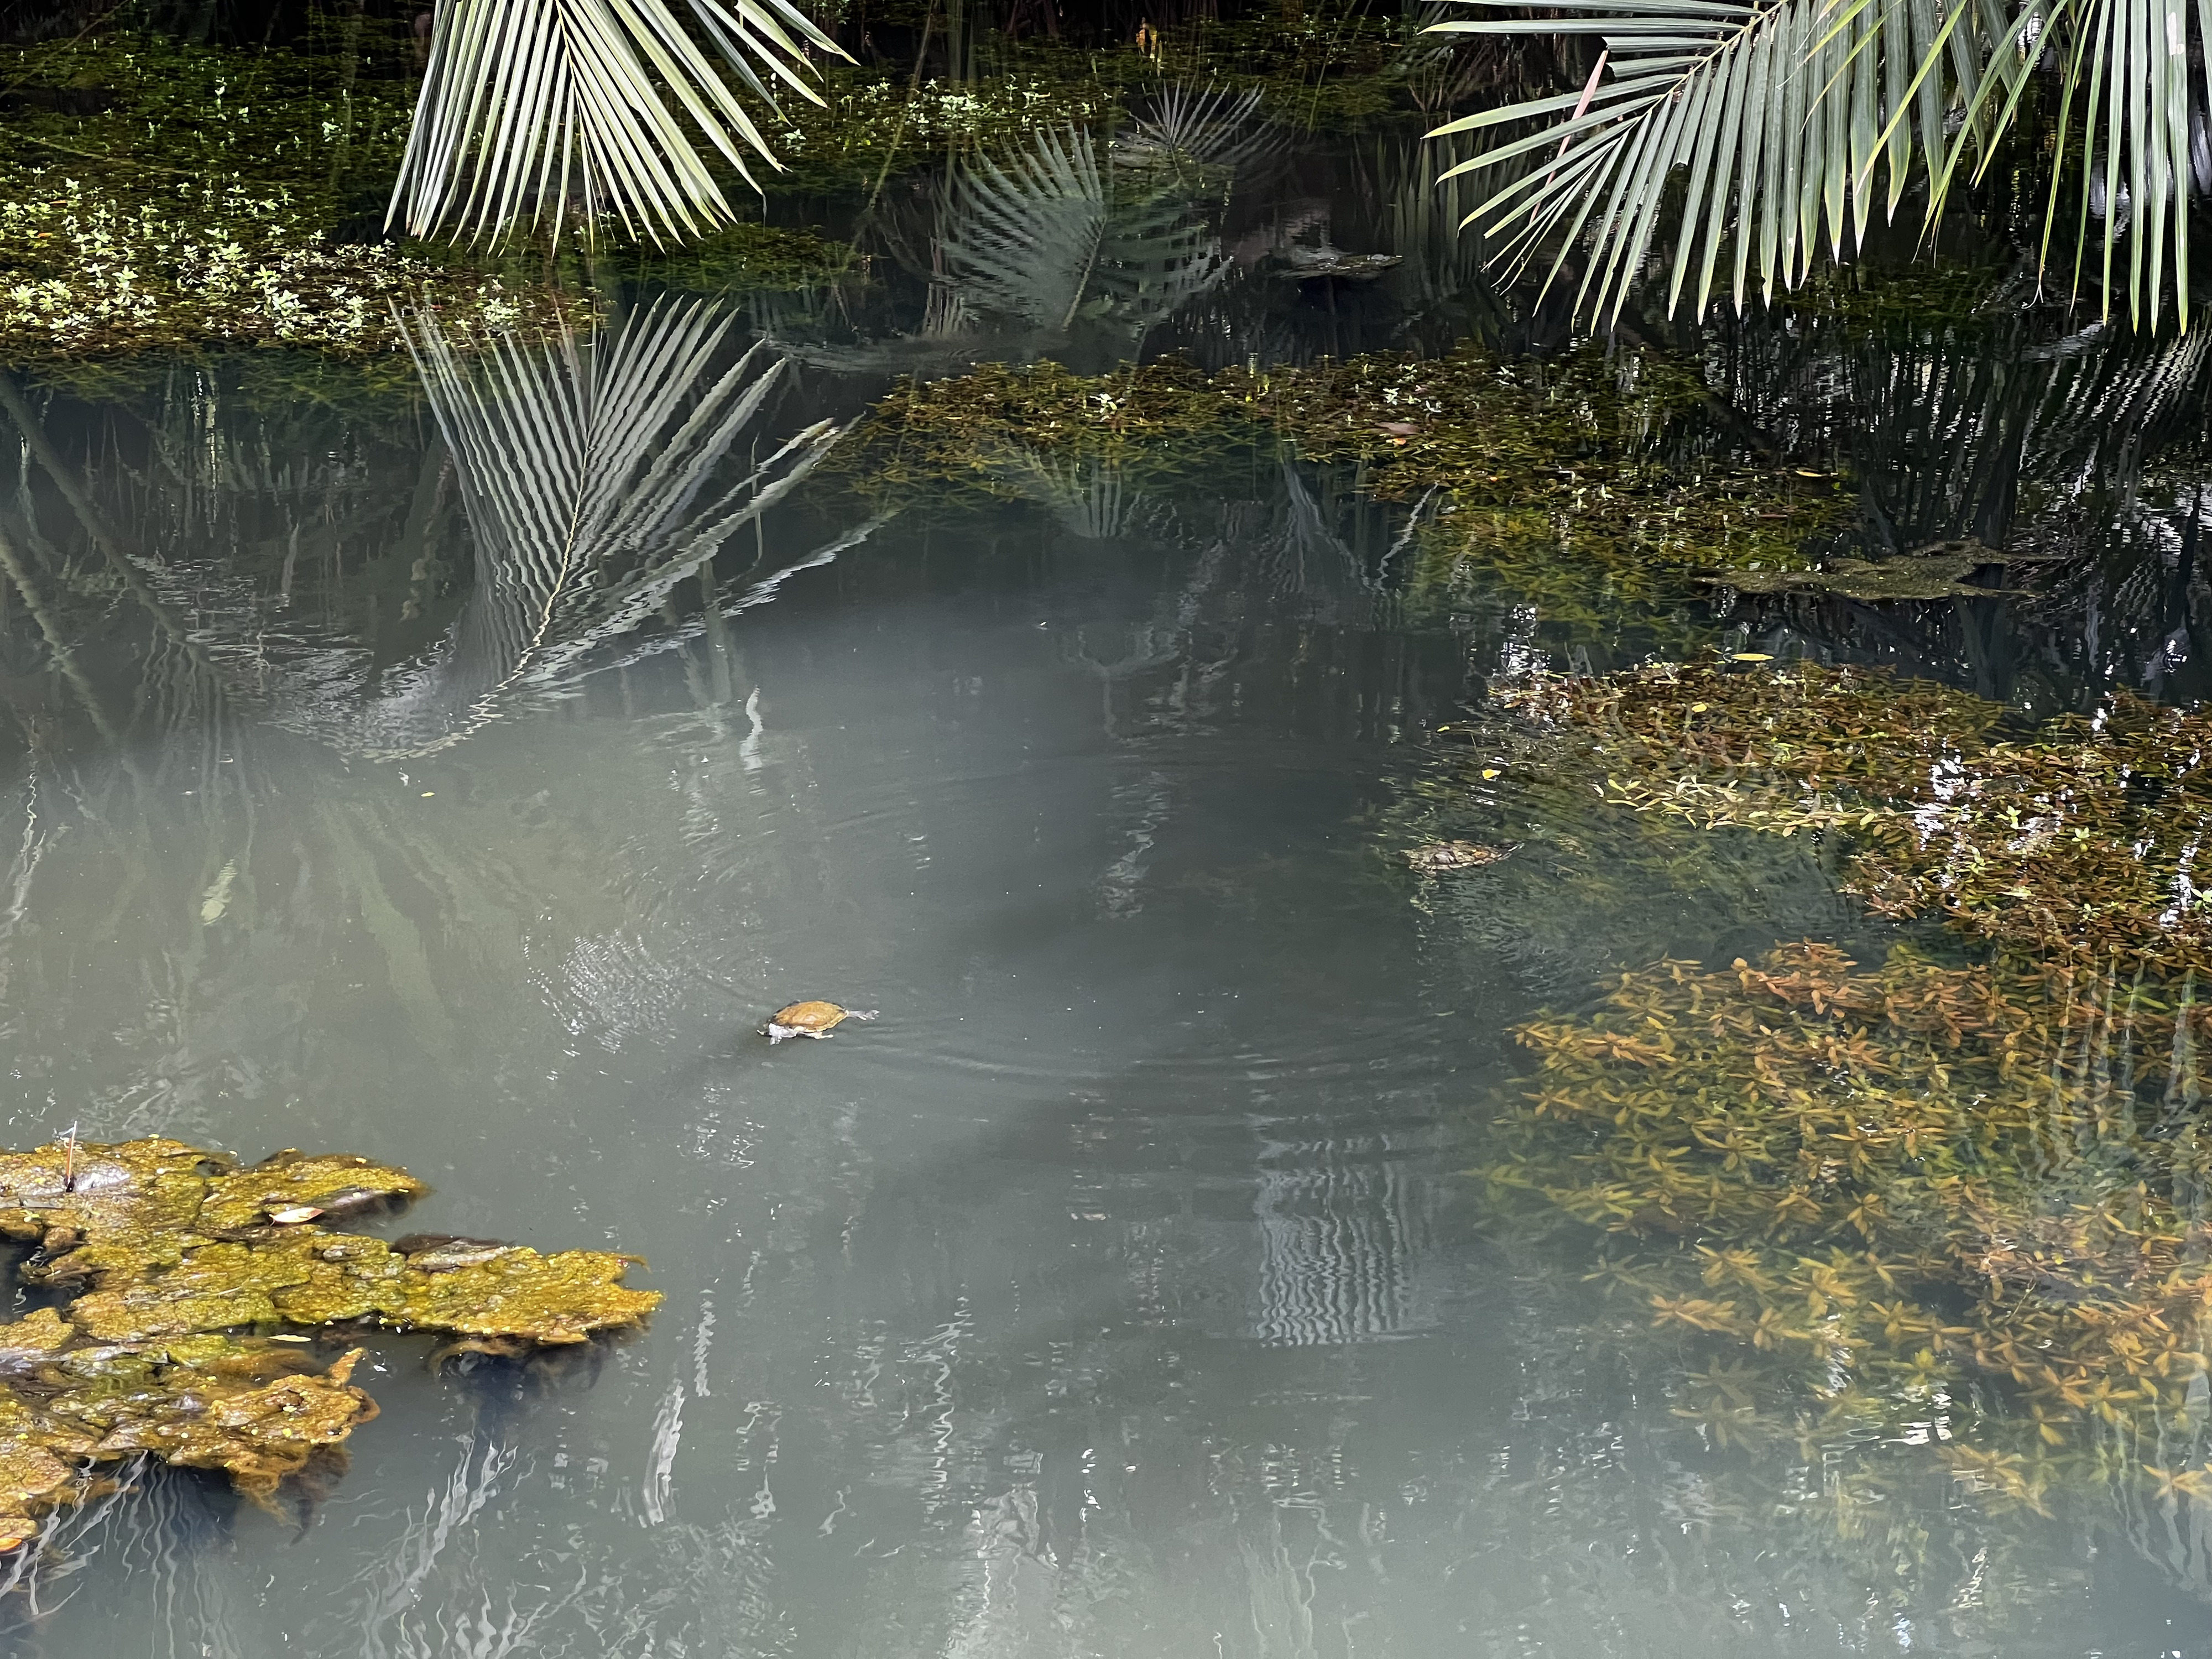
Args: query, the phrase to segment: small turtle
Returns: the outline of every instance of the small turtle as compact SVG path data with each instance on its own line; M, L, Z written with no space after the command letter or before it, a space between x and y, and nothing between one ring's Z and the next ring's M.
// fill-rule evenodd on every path
M1407 850L1406 858L1414 871L1426 874L1442 873L1483 866L1500 861L1518 848L1518 842L1496 845L1461 840L1431 843Z
M797 1002L776 1011L762 1030L773 1044L792 1037L827 1038L836 1026L848 1018L871 1022L878 1017L876 1011L850 1010L827 1001L816 1000Z

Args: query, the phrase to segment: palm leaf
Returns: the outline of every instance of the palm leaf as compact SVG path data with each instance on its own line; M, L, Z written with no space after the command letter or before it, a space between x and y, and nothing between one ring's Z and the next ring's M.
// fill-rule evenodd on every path
M1936 179L1935 213L1951 165L1993 137L1993 92L1984 70L2013 27L1985 2L1942 8L1932 0L1642 0L1631 9L1613 0L1559 0L1566 18L1458 21L1435 26L1445 33L1584 34L1603 39L1601 71L1583 91L1519 102L1439 126L1431 137L1541 119L1538 129L1463 161L1446 176L1521 163L1464 221L1501 240L1500 257L1516 271L1548 249L1547 285L1566 265L1573 243L1586 239L1589 256L1577 299L1601 315L1617 316L1671 213L1670 183L1686 174L1668 271L1670 312L1690 287L1698 313L1709 304L1723 252L1733 252L1729 291L1741 310L1753 269L1762 294L1801 282L1825 240L1833 254L1862 238L1875 211L1889 216L1917 170ZM1973 92L1972 116L1954 137L1945 128L1963 88ZM1876 173L1887 168L1887 202L1877 200ZM1540 171L1525 166L1532 154L1547 160Z
M2187 326L2189 298L2189 198L2193 179L2188 0L2024 0L2019 27L2046 47L2060 67L2060 109L2042 246L2046 262L2057 221L2059 191L2078 169L2081 219L2077 223L2071 287L2080 292L2083 263L2094 246L2100 257L2094 286L2107 316L2118 288L2124 285L2131 322L2155 321L2164 313L2166 283L2171 279L2179 323ZM1992 63L1976 96L1992 103L2002 97L2002 119L2011 118L2040 53L2021 53ZM2212 0L2196 0L2198 40L2212 41ZM2102 230L2088 234L2085 219L2101 205ZM2125 240L2124 281L2114 270ZM2207 60L2207 92L2212 92L2212 60ZM2081 132L2075 134L2073 116L2081 111Z
M604 215L616 217L629 236L683 240L734 218L699 143L701 139L752 184L746 152L776 166L766 139L710 58L665 0L450 0L439 7L431 55L387 217L418 236L440 233L495 245L524 223L559 227L571 207L580 211L587 237ZM686 0L700 33L757 94L769 94L761 70L819 103L805 78L808 49L840 50L787 0Z
M1802 279L1824 231L1832 253L1863 237L1875 206L1875 173L1887 170L1887 217L1914 179L1926 180L1925 222L1933 226L1961 168L1987 169L2041 67L2055 68L2057 98L2042 244L2047 264L2065 187L2078 192L2071 288L2092 288L2107 316L2124 291L2131 322L2154 325L2166 312L2168 286L2180 325L2188 325L2190 192L2212 183L2202 110L2212 102L2212 60L2207 60L2204 102L2193 111L2189 75L2192 9L2197 45L2212 39L2211 0L2019 0L2008 12L1995 0L1651 0L1628 9L1612 0L1561 0L1569 19L1439 24L1449 33L1576 33L1603 36L1613 77L1585 93L1526 101L1448 125L1440 135L1574 112L1534 135L1495 147L1455 170L1523 164L1469 219L1516 232L1507 255L1517 270L1546 246L1555 250L1554 276L1572 239L1586 240L1591 259L1580 298L1615 316L1662 227L1670 180L1687 173L1668 297L1674 309L1694 267L1696 308L1708 305L1717 257L1734 242L1733 300L1741 308L1753 258L1764 294ZM1549 147L1553 162L1539 179L1526 172L1526 157Z

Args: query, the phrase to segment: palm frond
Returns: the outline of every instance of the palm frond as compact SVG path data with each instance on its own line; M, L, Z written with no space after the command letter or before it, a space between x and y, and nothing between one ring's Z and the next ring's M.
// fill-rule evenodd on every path
M1863 237L1877 209L1887 217L1917 175L1935 179L1931 215L1958 161L1990 141L1996 121L1986 70L2018 33L1990 0L1764 0L1753 5L1729 0L1559 0L1566 18L1461 21L1435 26L1444 33L1595 34L1605 51L1586 88L1479 113L1437 128L1431 137L1549 117L1537 131L1489 149L1451 170L1476 173L1540 154L1548 165L1517 170L1467 218L1501 241L1503 256L1517 270L1547 248L1553 254L1547 283L1565 266L1572 243L1586 238L1590 255L1577 297L1601 315L1617 316L1670 213L1669 183L1686 173L1668 275L1669 311L1690 287L1698 312L1708 305L1724 252L1731 256L1727 288L1741 309L1753 271L1762 294L1801 282L1825 240L1832 253ZM1946 129L1966 90L1969 118L1954 136ZM1878 201L1877 172L1887 171L1886 200Z
M1548 117L1541 131L1491 148L1462 169L1523 164L1469 216L1492 232L1512 231L1508 256L1517 270L1548 247L1557 276L1574 240L1587 242L1590 260L1579 297L1598 313L1616 315L1652 246L1666 232L1671 181L1686 174L1671 258L1668 307L1676 307L1693 270L1695 308L1709 304L1717 260L1732 249L1731 295L1741 309L1753 260L1763 294L1802 280L1824 236L1832 254L1863 238L1875 211L1893 216L1908 186L1925 183L1924 222L1936 222L1954 179L1985 171L2017 119L2038 70L2049 71L2056 90L2042 251L2047 263L2068 187L2077 196L2071 287L2093 290L2108 316L2124 291L2131 322L2154 325L2172 300L2181 326L2188 325L2190 193L2212 185L2203 110L2212 103L2212 59L2201 99L2193 97L2188 62L2212 37L2212 0L1560 0L1565 20L1489 20L1437 25L1449 33L1596 34L1606 48L1588 88L1478 114L1436 130L1444 135ZM1534 153L1550 157L1540 178L1525 166Z
M702 140L752 184L745 153L777 166L766 138L710 57L665 0L450 0L438 8L432 52L387 217L418 236L449 231L455 238L495 245L526 222L532 229L550 221L556 239L567 212L577 210L588 237L602 216L613 216L629 236L682 240L734 218L699 143ZM787 0L685 0L700 33L757 95L769 96L762 70L808 99L821 101L807 82L808 47L844 54Z
M2194 144L2189 75L2189 0L2024 0L2019 29L2057 59L2061 100L2043 239L2045 260L2059 215L2059 191L2078 168L2081 179L2071 287L2081 291L2083 264L2094 247L2100 258L2094 285L2108 315L2118 283L2114 269L2122 240L2126 242L2124 284L2131 322L2155 321L2164 311L2166 283L2171 279L2179 324L2188 326L2189 202L2202 137L2202 112L2197 112ZM2040 51L1996 60L1985 76L1977 100L2002 100L2002 118L2010 119ZM2196 0L2198 42L2212 41L2212 0ZM2086 221L2094 211L2102 218L2101 231L2092 236ZM2207 90L2212 92L2212 59L2207 59Z

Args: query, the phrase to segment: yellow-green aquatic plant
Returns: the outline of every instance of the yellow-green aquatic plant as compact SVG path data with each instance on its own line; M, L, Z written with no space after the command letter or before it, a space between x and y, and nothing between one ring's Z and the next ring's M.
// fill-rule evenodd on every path
M264 1498L318 1460L328 1461L375 1407L349 1379L362 1351L352 1348L324 1368L299 1346L298 1331L381 1327L449 1333L466 1346L511 1353L572 1346L641 1322L661 1298L619 1283L633 1258L585 1250L545 1256L524 1247L427 1236L387 1243L316 1224L407 1202L428 1190L406 1172L354 1157L281 1154L252 1167L184 1143L156 1138L111 1145L61 1142L0 1157L0 1235L33 1248L18 1273L26 1285L66 1299L0 1328L0 1538L9 1549L34 1533L40 1516L100 1491L98 1468L140 1455L227 1474L248 1494Z

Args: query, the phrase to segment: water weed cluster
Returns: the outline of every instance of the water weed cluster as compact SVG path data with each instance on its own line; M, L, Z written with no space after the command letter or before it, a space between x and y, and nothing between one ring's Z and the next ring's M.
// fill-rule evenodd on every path
M2212 817L2212 717L2117 692L2091 717L2059 717L2023 733L2005 727L2000 706L1956 690L1868 671L1804 664L1785 671L1664 665L1597 679L1542 678L1501 689L1499 700L1551 725L1603 775L1609 800L1713 826L1733 825L1784 834L1826 830L1848 837L1842 885L1878 915L1897 921L1930 916L1993 946L2128 974L2174 978L2212 968L2212 899L2200 890L2198 859Z
M1356 467L1364 493L1401 501L1438 491L1449 496L1452 533L1433 549L1444 562L1528 539L1625 552L1676 568L1801 565L1800 544L1839 514L1833 483L1705 455L1687 463L1659 460L1656 440L1703 406L1706 390L1692 367L1655 354L1620 362L1588 349L1554 362L1504 358L1470 343L1440 359L1388 353L1261 370L1231 368L1210 374L1172 358L1086 378L1048 362L1026 368L989 365L968 375L904 386L878 404L846 446L840 474L878 494L942 494L945 486L1009 498L1008 458L1042 453L1102 458L1138 483L1169 481L1253 447L1289 442L1303 459Z
M398 350L393 307L435 309L448 332L464 337L550 331L582 316L588 304L536 279L471 268L431 249L406 250L373 240L409 109L404 80L354 71L361 57L211 51L125 35L15 50L0 60L12 97L0 151L0 360L30 362L101 356L149 348L213 345L293 346L352 358Z
M1901 949L1869 969L1833 947L1808 943L1718 969L1675 961L1624 975L1593 1013L1528 1022L1516 1035L1541 1057L1528 1099L1508 1114L1485 1174L1496 1200L1534 1194L1610 1237L1601 1276L1695 1355L1677 1380L1678 1413L1721 1446L1741 1440L1917 1436L1974 1487L2037 1508L2068 1460L2109 1462L2096 1426L2202 1425L2208 1412L2202 1321L2212 1304L2212 1140L2196 1121L2208 1011L2193 1000L2076 971L1945 965ZM2180 1476L2212 1497L2212 1472Z
M1620 975L1595 1008L1521 1025L1538 1069L1504 1113L1480 1173L1495 1203L1538 1207L1599 1230L1609 1241L1598 1275L1680 1351L1669 1382L1678 1416L1715 1445L1929 1445L1970 1491L2040 1511L2067 1482L2118 1476L2153 1481L2162 1498L2212 1500L2205 1317L2212 1307L2212 1135L2202 1120L2208 1012L2197 991L2211 938L2191 874L2212 802L2200 774L2212 720L2118 695L2094 714L2018 729L1996 703L1869 670L1723 664L1517 682L1495 693L1547 741L1545 765L1621 806L1686 827L1822 838L1835 856L1839 885L1881 917L1942 923L1927 947L1897 945L1872 966L1814 941L1725 964L1668 961Z
M27 198L0 202L0 359L21 362L203 344L295 347L344 357L392 353L401 346L394 308L434 311L450 334L477 340L514 331L547 333L586 315L588 302L541 287L412 258L387 245L335 245L282 198L256 195L238 185L181 185L133 201L66 177L52 180Z

